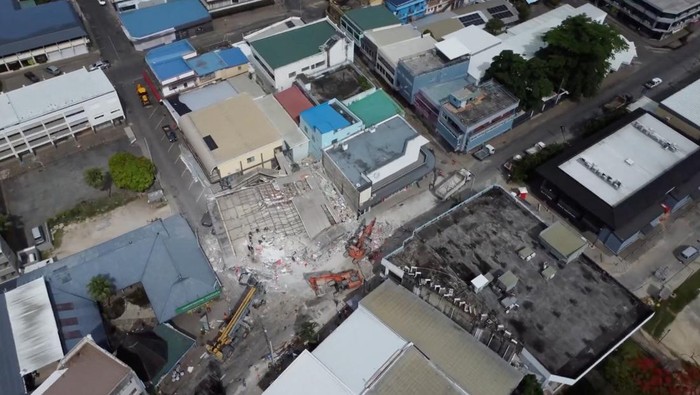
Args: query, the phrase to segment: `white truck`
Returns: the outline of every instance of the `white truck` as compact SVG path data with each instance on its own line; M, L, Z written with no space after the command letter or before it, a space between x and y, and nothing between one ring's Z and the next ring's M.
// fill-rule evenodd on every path
M534 155L538 153L547 146L546 145L545 143L540 141L531 147L525 150L525 153L529 155Z
M465 185L469 181L473 178L473 174L465 169L460 169L459 171L455 172L449 177L444 180L435 188L434 192L436 196L442 200L446 200L447 199Z
M473 156L480 161L483 160L489 156L493 155L495 153L495 149L492 145L486 144L479 150L474 153Z

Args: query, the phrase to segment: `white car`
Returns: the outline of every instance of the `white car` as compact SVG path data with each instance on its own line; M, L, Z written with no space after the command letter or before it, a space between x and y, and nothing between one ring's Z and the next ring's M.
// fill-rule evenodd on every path
M663 82L661 78L656 77L647 82L643 85L648 89L651 89L659 85Z
M107 3L107 1L105 0L98 0L98 3L102 6L106 5Z
M98 69L102 69L103 70L107 69L112 65L108 62L110 61L103 60L101 60L97 62L92 64L88 67L88 71L93 71Z

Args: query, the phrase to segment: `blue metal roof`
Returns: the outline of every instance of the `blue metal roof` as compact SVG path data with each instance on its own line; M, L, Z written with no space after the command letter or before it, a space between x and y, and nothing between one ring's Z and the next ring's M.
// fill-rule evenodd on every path
M71 5L65 0L54 1L34 7L21 9L15 0L0 0L0 56L5 56L65 41L87 36L80 19Z
M131 39L140 39L171 29L179 30L188 27L194 26L211 21L211 16L204 7L198 0L169 0L167 3L119 13L119 16L124 27Z
M396 7L399 7L407 3L416 2L418 1L414 0L386 0L385 3L386 4L390 4Z
M328 103L322 104L306 110L300 114L300 117L308 124L323 134L349 126L350 126L350 122L346 119Z
M145 57L145 61L149 66L158 80L161 82L185 73L191 71L191 69L183 58L184 56L197 52L188 40L180 40L148 51Z
M18 286L43 276L49 284L49 289L56 300L71 297L70 302L78 309L77 300L83 299L92 302L85 285L96 275L106 275L112 279L116 288L121 289L140 282L143 286L158 322L166 322L177 315L177 309L218 291L220 287L217 278L202 251L193 232L185 220L179 215L160 220L111 240L21 276L18 280Z
M248 59L239 48L232 48L224 50L218 50L211 52L186 60L187 65L199 76L207 75L216 72L216 71L248 63Z

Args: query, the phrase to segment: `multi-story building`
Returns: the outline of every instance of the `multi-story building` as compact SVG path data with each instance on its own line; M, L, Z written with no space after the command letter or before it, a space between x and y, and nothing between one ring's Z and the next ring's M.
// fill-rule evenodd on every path
M369 61L369 65L373 70L376 65L378 52L378 48L387 46L413 38L420 37L421 33L410 25L400 25L374 29L365 32L361 42L361 52Z
M427 123L433 127L437 126L437 121L443 104L448 100L450 94L459 90L470 84L466 77L422 88L415 95L413 104L415 112Z
M627 20L634 26L642 30L654 39L662 39L666 38L682 29L689 24L700 20L700 1L696 0L604 0L602 1L617 12L618 17L623 17Z
M478 86L470 85L451 93L446 102L441 105L437 126L437 131L449 144L455 151L464 152L472 150L484 144L493 138L510 130L520 101L499 84L492 80Z
M420 89L442 83L462 78L467 74L469 63L469 55L461 53L453 54L439 47L439 42L435 48L429 50L421 53L400 59L398 65L396 73L396 87L398 91L410 104L414 104L414 98L416 94Z
M1 283L16 277L19 275L19 263L18 258L15 252L11 249L9 245L4 238L0 235L0 283Z
M355 9L348 11L341 17L339 27L343 31L354 41L357 47L361 47L361 42L365 32L369 30L390 26L395 26L400 25L399 19L384 6L379 5L368 7Z
M320 158L324 149L361 131L364 127L363 122L353 114L349 110L345 105L335 99L329 101L306 110L300 114L300 127L310 140L311 153L315 158Z
M56 144L67 137L76 138L82 132L89 130L94 132L102 126L121 122L124 118L124 113L118 96L114 88L101 69L89 72L85 68L5 93L0 93L0 137L0 160L14 157L21 160L24 154L34 154L39 147Z
M291 28L282 32L262 38L248 40L252 53L252 64L257 71L256 75L261 83L272 90L282 90L291 86L299 74L313 75L344 63L353 62L354 44L326 18L321 20L305 25Z
M422 17L426 14L427 6L427 0L386 0L384 4L389 10L397 16L402 23L406 23Z
M436 41L428 34L398 42L378 48L377 57L377 61L375 65L375 70L389 85L395 89L397 88L396 73L399 61L402 59L428 50L434 48Z
M69 58L87 53L89 40L87 34L79 17L70 2L63 0L55 1L24 8L19 6L19 2L15 0L1 0L0 5L0 59L0 73L17 70L34 65Z

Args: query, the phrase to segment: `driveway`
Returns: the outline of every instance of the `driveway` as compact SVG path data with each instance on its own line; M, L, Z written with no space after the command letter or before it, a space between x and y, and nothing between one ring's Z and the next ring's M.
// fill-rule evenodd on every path
M684 308L676 317L672 324L668 327L668 331L664 337L662 343L682 358L688 361L696 364L700 363L700 329L700 298L697 298Z

